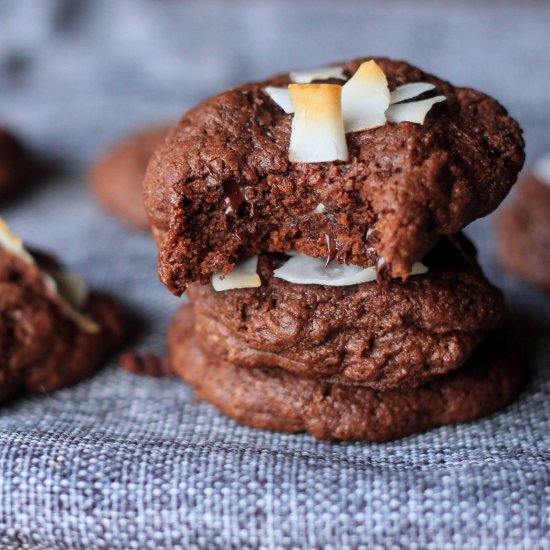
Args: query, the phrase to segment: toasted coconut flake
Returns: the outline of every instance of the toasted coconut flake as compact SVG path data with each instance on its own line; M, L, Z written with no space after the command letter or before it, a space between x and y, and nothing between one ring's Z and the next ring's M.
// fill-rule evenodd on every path
M296 112L293 118L289 152L289 158L291 162L327 162L339 160L348 161L348 152L343 123L341 101L342 87L334 84L290 84L289 88L291 99Z
M277 105L283 109L285 113L290 114L294 112L294 109L290 98L290 94L288 88L266 87L265 91Z
M377 277L376 267L372 266L367 268L353 265L344 265L333 262L325 267L325 258L314 258L298 253L293 253L292 257L284 264L273 272L274 276L295 284L316 284L328 286L347 286L375 281ZM428 270L422 263L415 263L411 271L411 275L425 274Z
M429 271L428 267L421 263L421 262L417 262L413 264L410 275L412 276L415 275L419 275L427 273Z
M408 103L403 103L390 106L386 112L386 116L388 121L396 123L409 122L423 124L426 116L434 104L447 100L444 96L437 96L432 98Z
M13 233L5 221L0 217L0 246L30 263L34 263L34 260L25 247L22 239Z
M534 175L536 179L545 184L550 186L550 154L542 157L535 163L532 170Z
M344 66L328 66L314 69L299 70L290 72L290 77L293 82L304 84L310 83L315 80L324 80L333 78L345 80L344 71Z
M231 273L222 278L222 272L218 272L212 276L212 286L217 291L221 291L244 288L255 288L261 286L261 280L257 272L258 256L252 256L236 265Z
M385 113L390 104L390 94L385 74L374 60L363 63L342 88L342 108L345 131L350 132L360 131L382 126L386 123Z
M400 86L394 90L390 94L390 103L393 104L408 100L416 97L424 93L435 89L435 86L433 84L421 82L415 82Z

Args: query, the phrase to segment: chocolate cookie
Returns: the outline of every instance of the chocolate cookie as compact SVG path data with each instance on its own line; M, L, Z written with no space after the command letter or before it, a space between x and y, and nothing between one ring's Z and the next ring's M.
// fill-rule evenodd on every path
M16 192L25 182L31 173L30 161L26 152L20 143L11 133L0 127L0 197L4 197Z
M377 128L345 134L350 159L346 162L289 162L292 115L287 114L266 92L266 86L286 86L290 81L289 74L281 75L262 82L246 84L212 98L185 114L153 157L144 180L145 202L159 247L159 275L167 287L179 296L192 281L206 281L218 269L228 273L240 258L263 252L283 252L293 249L313 257L326 256L331 244L338 262L369 266L381 259L391 275L406 278L414 262L422 258L442 234L454 234L471 221L492 211L509 191L524 161L522 132L517 124L497 101L473 89L455 87L402 61L375 59L386 75L390 91L405 83L424 82L434 84L436 93L446 98L432 107L423 124L389 122ZM343 63L343 77L350 78L364 59Z
M65 272L50 258L39 254L27 257L26 252L19 254L3 246L0 249L0 402L24 393L44 393L72 384L90 375L121 342L124 334L124 323L121 311L115 303L100 294L86 292L82 285Z
M196 340L192 307L184 304L171 326L168 339L169 355L174 372L195 387L197 396L213 404L225 414L246 425L257 428L295 433L305 430L320 440L365 440L375 442L389 441L441 425L470 421L489 414L505 406L518 391L524 376L524 371L499 341L491 339L478 349L463 368L416 388L380 392L361 384L335 382L330 379L316 379L297 375L275 367L248 369L215 360L203 352Z
M161 145L169 128L161 127L144 130L128 137L108 151L93 167L90 177L92 189L99 202L108 210L130 225L143 230L149 230L149 222L143 204L143 195L142 184L147 165L151 156L157 147Z
M518 187L515 199L507 209L503 211L497 220L498 240L498 251L502 262L507 269L521 278L534 285L550 291L550 180L547 184L530 172L523 178Z
M443 238L423 261L429 268L428 273L411 277L406 281L393 280L379 276L378 282L342 287L294 284L273 276L273 269L281 263L276 255L260 255L258 271L262 280L262 287L216 292L211 285L192 284L187 292L195 305L198 338L212 356L241 367L275 367L312 376L336 375L380 389L406 385L415 386L434 376L446 373L464 363L487 331L494 327L503 313L504 305L501 293L486 280L476 262L473 246L465 237L458 235L453 238Z

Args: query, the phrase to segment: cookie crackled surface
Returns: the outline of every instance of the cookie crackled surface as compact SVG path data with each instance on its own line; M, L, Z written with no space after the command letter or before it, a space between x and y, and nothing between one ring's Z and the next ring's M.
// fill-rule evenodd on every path
M180 294L194 281L207 282L212 274L222 271L228 274L239 259L263 252L283 252L294 249L313 258L327 255L327 239L334 243L336 262L367 266L379 263L391 276L407 278L413 264L425 255L441 235L455 233L470 222L493 211L510 189L524 161L522 130L497 101L476 90L454 86L404 62L374 58L386 76L390 92L407 83L425 82L435 87L421 97L444 96L445 100L433 105L422 124L410 122L388 123L368 130L346 133L348 161L306 163L289 161L292 118L266 92L267 87L285 87L292 81L287 73L261 82L245 84L209 99L183 116L151 159L145 179L145 204L159 248L159 275L173 293ZM352 76L366 58L342 64L343 83Z

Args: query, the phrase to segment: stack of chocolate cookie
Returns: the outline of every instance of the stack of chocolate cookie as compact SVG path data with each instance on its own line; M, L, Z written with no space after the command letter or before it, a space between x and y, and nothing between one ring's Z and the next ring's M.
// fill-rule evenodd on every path
M524 161L522 131L495 100L475 90L455 87L405 63L383 59L361 59L330 67L291 73L236 88L209 99L183 117L151 159L145 180L146 207L159 248L159 276L177 296L187 291L194 305L183 305L169 332L169 355L174 371L195 387L198 394L235 419L250 426L291 432L306 431L321 439L385 441L447 423L474 419L504 406L518 389L523 373L492 332L504 311L502 294L487 281L477 264L474 247L459 232L469 222L494 210L509 191Z

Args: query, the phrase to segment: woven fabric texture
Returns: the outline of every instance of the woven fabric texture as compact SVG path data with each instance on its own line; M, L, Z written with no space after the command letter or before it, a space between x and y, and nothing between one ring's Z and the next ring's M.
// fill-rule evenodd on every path
M192 391L177 380L140 377L121 370L116 359L91 380L47 396L17 399L0 410L0 549L328 548L550 548L550 298L505 274L495 260L492 216L472 225L467 231L479 247L481 262L492 280L504 290L509 307L508 321L517 325L517 340L534 372L532 380L516 402L502 412L472 424L446 427L389 444L326 444L304 435L281 435L240 427L205 403L194 403ZM83 273L94 287L118 297L132 315L141 320L136 347L161 353L166 326L179 303L156 279L156 249L150 237L132 232L107 215L91 200L86 183L86 167L107 145L125 133L151 123L174 120L200 99L243 80L259 78L292 67L309 66L371 53L403 58L454 82L480 88L499 98L524 127L529 161L550 148L550 3L467 2L247 1L3 0L0 4L0 119L17 131L35 151L55 164L53 174L27 193L0 208L0 214L32 244L58 252L67 265Z

